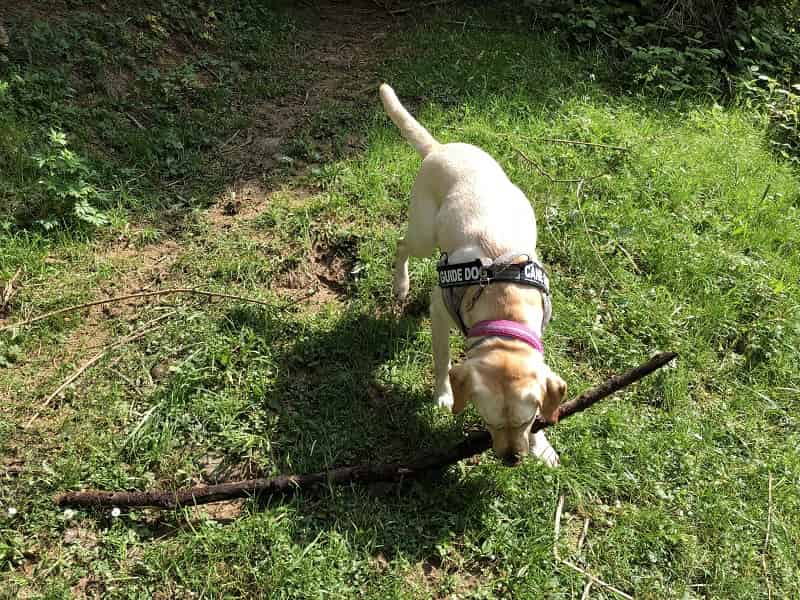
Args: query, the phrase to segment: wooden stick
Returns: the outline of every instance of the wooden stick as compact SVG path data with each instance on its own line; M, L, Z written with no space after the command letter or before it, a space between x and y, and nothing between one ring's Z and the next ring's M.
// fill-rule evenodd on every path
M98 305L114 303L134 298L169 295L174 294L189 294L238 300L245 302L254 303L266 306L271 306L270 302L252 298L229 294L213 292L191 288L171 288L167 289L131 294L71 306L56 310L25 320L0 327L0 332L14 328L28 325L57 315ZM304 299L302 298L293 301L281 308L285 308Z
M125 112L124 114L141 130L146 130L146 129L132 114Z
M554 532L553 553L556 560L561 560L558 550L558 542L560 535L560 528L561 520L565 498L564 494L560 495L556 510L554 521Z
M515 29L507 28L495 27L473 22L465 21L449 20L445 20L444 23L448 24L461 26L463 28L469 27L491 31L505 32L516 33L520 33L520 31Z
M161 490L122 492L94 491L69 492L57 495L53 501L60 506L148 506L160 508L175 508L257 495L278 496L290 495L300 490L309 490L322 486L338 485L355 482L401 481L418 477L430 471L437 470L489 449L492 443L490 434L485 430L470 434L456 446L419 457L407 463L366 464L336 468L329 471L303 475L285 475L270 479L257 479L181 489L173 491ZM613 376L605 382L586 391L575 398L561 405L558 415L561 420L584 410L604 398L642 378L665 365L678 355L673 352L664 352L654 356L648 361L619 375ZM537 417L531 429L533 433L551 425Z
M586 539L587 534L590 521L589 517L585 517L583 528L577 543L577 550L580 551Z
M583 592L581 596L581 600L588 600L591 588L593 581L589 578L588 577L583 591Z
M39 417L44 409L66 388L76 380L87 370L110 352L126 344L141 338L145 335L158 327L157 323L176 313L172 312L163 315L147 323L145 328L129 336L111 344L86 362L76 370L53 392L44 400L37 411L24 426L25 429L29 428L34 421Z
M607 583L597 577L579 566L566 559L561 558L558 562L567 566L586 577L594 583L606 588L624 598L627 600L635 600L632 596L610 584Z
M563 139L559 138L539 137L538 140L546 142L567 144L570 145L580 145L594 147L599 147L622 151L628 151L629 149L625 147L613 145L576 140Z

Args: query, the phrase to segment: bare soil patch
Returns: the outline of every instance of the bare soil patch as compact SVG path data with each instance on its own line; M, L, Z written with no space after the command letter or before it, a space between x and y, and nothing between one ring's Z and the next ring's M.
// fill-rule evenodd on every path
M291 156L286 151L289 142L301 132L309 133L311 122L325 105L347 104L351 114L353 105L369 106L377 102L377 90L380 80L378 67L383 56L382 41L402 23L375 2L358 1L349 3L329 1L316 3L316 22L312 22L311 44L298 59L298 67L307 71L306 83L297 93L259 102L250 109L250 125L234 134L232 139L220 140L219 152L234 169L236 186L259 177L264 178L280 167L287 167L290 177L304 173L308 167L307 161L318 162L331 152L332 146L330 136L318 131L312 142L317 158ZM363 139L354 131L345 142L346 150L355 151L363 149Z
M347 295L349 285L354 275L353 270L356 263L355 254L357 247L356 239L342 239L330 244L319 243L315 245L307 260L299 261L287 261L284 268L275 280L275 288L287 290L288 295L297 295L297 290L306 290L315 289L316 291L308 301L311 306L318 306L341 299Z
M415 564L411 571L406 576L407 581L414 586L424 587L433 598L458 598L476 589L480 583L480 578L470 572L444 568L437 556ZM449 577L452 593L443 595L434 594L434 589L438 587Z

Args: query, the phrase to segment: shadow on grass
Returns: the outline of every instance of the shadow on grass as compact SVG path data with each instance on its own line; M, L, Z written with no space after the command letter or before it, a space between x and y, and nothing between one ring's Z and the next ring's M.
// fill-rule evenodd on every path
M335 323L332 328L299 337L279 361L286 368L265 408L279 413L279 427L270 437L281 472L307 473L353 464L404 461L432 449L450 446L461 438L461 423L434 406L430 386L404 379L411 361L418 363L420 371L429 370L431 358L427 345L418 342L422 319L415 314L404 314L399 320L392 315L376 317L351 310ZM364 538L358 542L389 559L399 552L411 560L435 560L436 546L454 534L460 535L474 517L482 514L495 487L490 480L475 477L465 480L453 471L442 471L414 481L398 483L353 484L297 496L291 499L262 498L258 504L265 508L289 501L303 518L294 535L297 545L304 546L321 533L334 531L343 523L350 523L350 532Z
M439 412L432 402L430 388L417 377L406 379L409 369L429 370L431 357L418 314L372 316L353 308L327 322L318 318L312 326L295 319L276 319L266 311L244 307L227 312L221 334L246 329L257 332L263 344L284 344L274 358L282 371L263 398L255 399L256 410L272 417L275 425L268 433L272 473L253 473L248 476L312 473L354 464L405 461L431 449L450 446L461 438L461 421ZM291 530L295 543L301 548L320 535L332 533L345 524L368 554L380 553L388 560L399 553L410 560L436 564L436 546L479 521L496 489L491 479L477 475L464 479L455 470L446 470L409 482L364 484L323 488L289 497L260 497L247 503L254 515L281 505L291 506L298 516ZM161 514L148 524L148 539L163 539L183 535L202 522L179 511ZM235 525L234 519L215 519L219 524ZM229 456L233 464L242 458Z
M264 324L262 314L246 309L239 309L228 314L227 325L233 329L249 327L270 337L290 341L274 358L281 371L262 403L263 411L277 416L277 427L270 436L273 462L281 472L306 472L339 466L362 460L392 461L407 457L416 450L429 446L432 435L443 432L431 429L429 414L432 409L429 390L392 376L392 364L404 358L409 361L407 346L414 343L420 327L420 317L405 315L397 320L393 315L375 316L351 309L331 323L309 325L296 321L274 321ZM429 361L430 357L414 353L412 360Z

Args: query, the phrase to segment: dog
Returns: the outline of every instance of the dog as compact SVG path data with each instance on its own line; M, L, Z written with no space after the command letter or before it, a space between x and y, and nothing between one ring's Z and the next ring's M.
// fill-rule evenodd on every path
M475 405L491 435L495 454L506 464L513 465L529 453L553 467L559 464L558 456L541 430L531 436L531 427L537 414L550 423L557 421L559 407L566 394L566 384L544 361L541 336L550 315L549 283L536 255L537 228L534 212L525 194L510 181L500 165L479 147L463 143L440 144L401 104L391 87L384 83L378 90L386 113L423 159L411 193L407 232L398 243L394 265L393 292L398 301L406 298L409 292L408 257L427 258L438 248L443 254L438 267L440 285L432 290L430 306L436 401L440 407L461 413L469 401ZM461 364L451 367L449 335L454 326L467 336L466 358Z

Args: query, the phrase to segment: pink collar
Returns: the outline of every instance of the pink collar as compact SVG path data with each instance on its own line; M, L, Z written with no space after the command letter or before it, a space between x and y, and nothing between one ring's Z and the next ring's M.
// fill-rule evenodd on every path
M541 338L529 327L518 322L506 320L489 320L479 322L470 328L466 337L497 336L508 337L520 340L528 344L543 355L543 344Z

